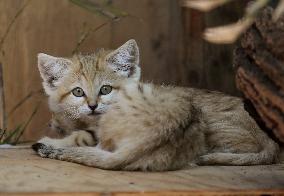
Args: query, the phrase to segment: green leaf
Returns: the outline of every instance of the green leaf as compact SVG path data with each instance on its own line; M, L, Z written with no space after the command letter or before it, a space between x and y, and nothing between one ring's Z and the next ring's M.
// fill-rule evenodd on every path
M1 144L2 139L5 135L6 130L4 129L0 129L0 142Z
M26 101L30 98L32 97L32 92L29 93L21 100L12 108L8 115L9 116L15 111Z
M10 134L6 137L4 139L2 143L7 144L12 143L12 141L13 137L19 133L21 129L22 125L18 125L13 131L9 131Z
M17 144L17 142L18 142L20 138L23 134L29 124L30 123L37 112L39 108L40 104L39 102L37 105L38 106L36 106L28 120L26 122L21 130L22 131L19 131L18 137L14 140L12 144Z
M20 138L23 134L27 127L30 123L37 112L39 108L40 104L40 101L34 109L28 120L23 124L23 123L17 126L14 130L8 132L10 133L6 138L5 136L2 142L0 140L0 144L17 144Z
M43 90L42 88L36 91L32 91L29 93L23 98L12 108L8 114L7 118L8 117L14 113L17 109L21 107L24 103L35 95L38 94L43 94Z

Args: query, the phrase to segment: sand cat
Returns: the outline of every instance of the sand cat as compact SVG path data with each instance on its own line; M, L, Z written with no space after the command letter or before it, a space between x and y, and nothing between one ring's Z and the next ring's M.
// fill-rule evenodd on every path
M130 40L116 50L110 51L101 50L97 53L89 55L76 55L71 58L60 58L42 54L38 54L38 65L43 81L43 86L49 98L49 105L60 125L70 131L71 135L61 140L46 138L41 139L38 143L34 144L33 148L40 156L50 158L73 162L95 167L114 170L130 170L157 171L174 170L188 167L195 164L202 165L244 165L271 164L276 162L279 146L266 135L244 109L241 99L225 95L221 93L197 89L169 86L162 86L140 82L139 50L135 40Z

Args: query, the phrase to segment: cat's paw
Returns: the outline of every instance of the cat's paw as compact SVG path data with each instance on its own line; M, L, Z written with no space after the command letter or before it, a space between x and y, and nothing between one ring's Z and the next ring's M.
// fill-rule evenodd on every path
M53 148L52 147L42 143L36 143L32 145L32 149L38 154L42 157L44 158L48 157L52 154L53 150Z
M59 143L58 140L47 137L45 137L41 138L38 142L37 140L37 143L43 144L47 146L52 146L50 147L56 148L60 147L58 143Z
M53 147L45 144L40 143L36 143L32 145L32 149L40 156L44 158L56 158L57 152L59 150L54 149Z
M92 135L91 133L85 131L82 131L78 132L78 133L75 139L75 142L77 146L95 146L97 142L96 141Z
M196 164L199 165L207 165L208 163L208 155L201 155L203 156L199 156L195 161Z

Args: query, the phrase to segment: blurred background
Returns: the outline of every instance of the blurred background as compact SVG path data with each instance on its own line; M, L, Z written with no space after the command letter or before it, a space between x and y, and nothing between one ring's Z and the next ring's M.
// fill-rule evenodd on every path
M235 85L235 79L232 60L234 45L215 45L208 43L202 39L202 33L206 27L215 26L233 22L243 15L245 5L248 1L235 1L205 14L182 6L179 0L48 0L0 0L0 61L2 65L4 86L7 126L7 130L15 130L19 125L26 128L20 140L27 141L35 140L48 132L47 124L51 116L48 109L46 96L42 93L41 79L37 67L37 54L41 52L56 56L70 56L75 52L93 52L98 48L105 48L114 49L133 37L140 47L141 57L142 77L144 81L151 81L158 83L204 88L221 91L233 95L239 95Z

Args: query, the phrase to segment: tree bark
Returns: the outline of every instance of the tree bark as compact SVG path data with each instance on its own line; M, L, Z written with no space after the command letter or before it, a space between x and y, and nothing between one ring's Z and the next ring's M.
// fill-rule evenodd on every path
M272 8L266 8L263 12L252 26L242 37L240 46L235 51L234 64L237 69L236 78L237 87L242 91L246 98L252 102L258 113L269 129L271 129L278 139L284 142L284 16L276 22L272 21L271 16L273 11Z

